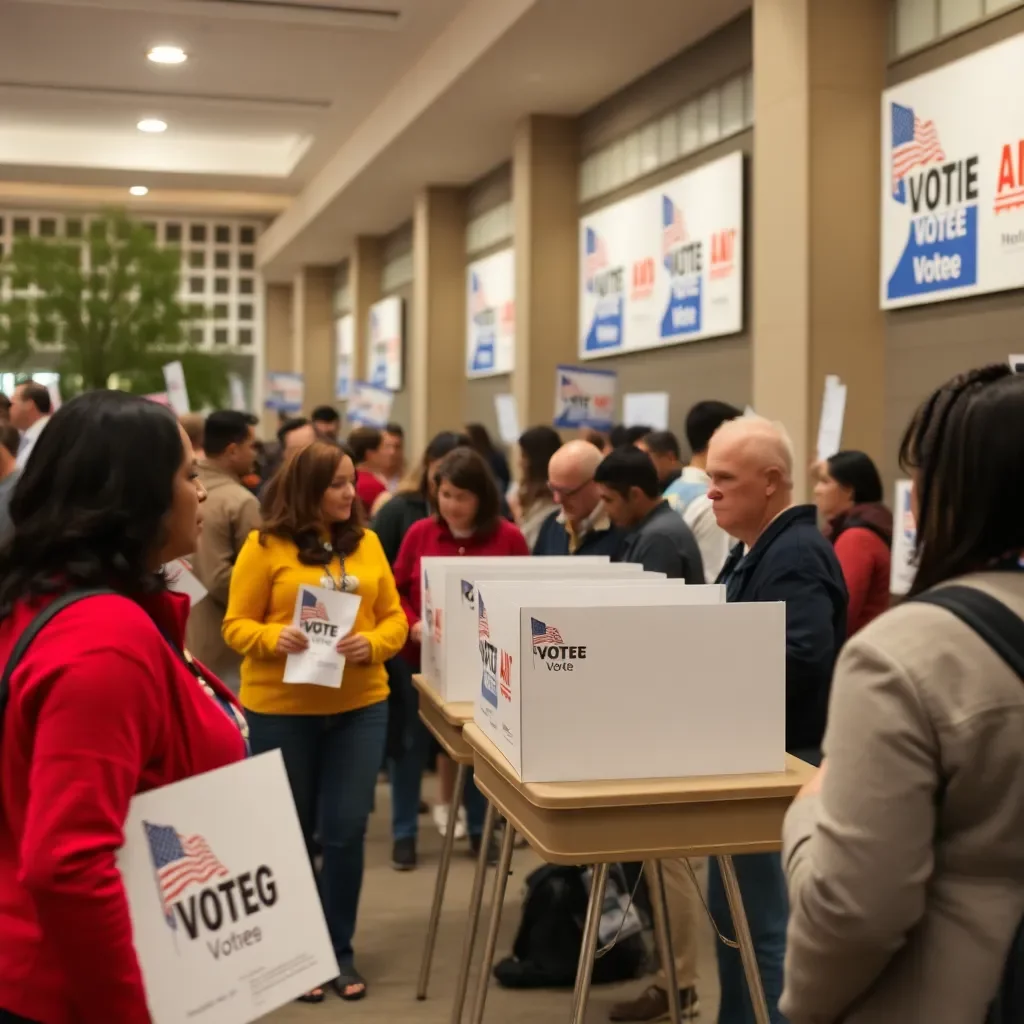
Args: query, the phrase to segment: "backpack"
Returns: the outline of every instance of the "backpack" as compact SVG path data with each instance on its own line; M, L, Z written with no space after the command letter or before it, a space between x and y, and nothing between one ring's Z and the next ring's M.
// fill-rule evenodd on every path
M544 988L571 987L575 985L592 874L589 868L546 865L537 869L527 877L521 920L513 945L513 955L496 964L493 973L498 983L507 988ZM619 936L614 946L594 962L593 984L605 984L636 978L646 960L646 947L643 936L643 923L635 906L631 906L624 873L618 865L613 865L609 873L598 939L599 949Z
M912 600L941 607L953 613L991 647L1024 682L1024 621L999 600L974 587L953 585L923 593ZM1009 949L999 990L990 1006L985 1024L1020 1024L1024 1019L1024 920L1022 920Z

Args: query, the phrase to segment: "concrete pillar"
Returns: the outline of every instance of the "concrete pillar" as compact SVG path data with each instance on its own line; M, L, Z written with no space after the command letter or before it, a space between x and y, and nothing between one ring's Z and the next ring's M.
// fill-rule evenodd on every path
M267 284L265 288L264 305L264 372L292 372L292 286L288 284ZM271 439L279 426L276 412L260 409L262 437ZM254 389L255 394L263 393L264 389Z
M369 308L381 298L381 284L383 264L383 245L380 237L360 236L355 239L355 246L349 261L349 272L350 306L353 317L354 331L354 346L353 379L363 379L365 374L366 349L368 338Z
M578 349L578 147L576 126L572 119L544 116L528 116L516 126L512 162L515 238L515 366L511 381L522 427L551 422L554 412L555 368L559 363L575 363Z
M334 267L304 267L294 277L292 310L293 320L293 364L296 371L304 374L306 415L318 405L334 403L334 373L335 369L333 315Z
M885 83L890 5L884 0L842 4L829 0L755 0L753 20L755 135L753 167L753 313L752 324L753 402L756 412L787 424L796 452L796 494L801 500L808 495L807 467L814 454L825 375L837 374L849 385L842 446L864 450L880 463L883 452L884 322L879 306L881 93Z
M429 187L417 196L414 211L413 237L414 289L405 365L410 396L410 452L420 452L432 436L442 429L459 429L466 385L466 262L465 239L466 212L465 189Z

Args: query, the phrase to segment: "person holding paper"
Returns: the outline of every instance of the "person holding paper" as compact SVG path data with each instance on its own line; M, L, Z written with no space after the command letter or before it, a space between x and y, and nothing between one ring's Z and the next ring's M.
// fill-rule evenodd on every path
M189 441L169 409L138 396L107 390L84 394L62 406L38 440L11 505L15 539L0 551L0 665L12 669L3 709L0 755L0 1021L90 1024L150 1024L150 1014L135 948L128 899L116 861L132 797L241 760L246 755L245 722L229 690L184 650L188 598L168 592L160 567L194 551L200 527L202 491ZM13 649L36 626L41 632L14 665Z
M893 529L893 515L883 503L883 487L877 468L868 455L858 451L841 451L815 467L818 479L814 489L815 502L824 521L824 533L831 541L843 572L849 596L847 628L848 638L890 607L891 548Z
M385 662L401 650L409 630L391 571L377 535L363 526L361 505L355 500L356 468L350 451L338 445L317 440L292 454L265 489L263 526L247 538L234 568L223 629L224 639L243 656L241 698L249 719L254 753L278 748L282 752L311 859L316 835L322 844L323 859L319 877L324 910L341 973L333 985L343 1000L357 1000L366 995L366 983L354 965L353 940L363 873L365 832L386 742L388 683ZM328 650L311 666L315 672L304 681L294 680L298 655L323 647L326 638ZM333 599L359 597L358 609L349 609L350 627L342 618L351 602ZM319 1002L325 995L316 989L305 1000Z

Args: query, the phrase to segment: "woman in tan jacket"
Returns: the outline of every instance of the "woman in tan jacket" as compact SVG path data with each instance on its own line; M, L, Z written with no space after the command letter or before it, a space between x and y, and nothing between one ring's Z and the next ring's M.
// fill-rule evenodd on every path
M998 989L1012 941L1024 914L1024 682L975 631L946 609L910 600L875 620L847 644L836 667L822 769L790 809L784 828L784 856L791 901L783 1010L792 1024L982 1024ZM986 592L1024 617L1024 379L1003 366L990 366L950 380L921 406L904 436L900 462L913 476L919 566L911 598L954 581Z

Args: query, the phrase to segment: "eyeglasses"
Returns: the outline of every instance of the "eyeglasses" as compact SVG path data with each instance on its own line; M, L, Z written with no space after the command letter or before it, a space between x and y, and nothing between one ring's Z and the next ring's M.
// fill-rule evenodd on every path
M562 500L573 497L593 482L593 478L589 478L574 488L565 488L557 486L548 481L547 486L549 491L553 497L558 498Z

